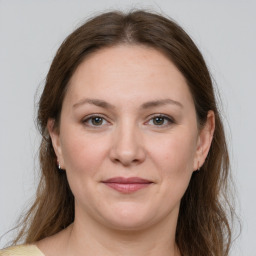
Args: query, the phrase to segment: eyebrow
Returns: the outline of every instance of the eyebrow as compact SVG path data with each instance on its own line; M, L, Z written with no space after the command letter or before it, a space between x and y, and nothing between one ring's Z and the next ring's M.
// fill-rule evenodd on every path
M143 109L147 109L153 107L161 106L169 104L175 105L180 107L183 108L183 106L180 102L170 99L164 99L160 100L150 101L142 104L141 108Z
M109 103L105 101L98 99L94 99L86 98L84 99L83 99L79 101L73 105L73 108L76 108L82 105L87 104L95 105L102 108L110 109L114 109L115 107Z
M103 100L97 99L86 98L79 101L73 105L73 108L76 108L82 105L87 104L95 105L96 106L107 109L113 109L117 108L113 105ZM149 108L161 106L169 104L175 105L180 107L183 108L183 106L180 102L170 99L160 99L162 100L157 100L146 102L141 105L141 109L147 109Z

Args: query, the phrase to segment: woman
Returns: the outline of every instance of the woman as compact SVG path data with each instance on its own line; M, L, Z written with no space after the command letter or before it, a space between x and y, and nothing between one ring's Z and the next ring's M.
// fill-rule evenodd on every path
M40 159L42 174L35 202L25 218L23 227L13 245L24 239L24 245L3 250L0 255L78 255L138 255L200 256L211 255L220 256L227 255L230 247L231 232L228 216L233 211L225 212L228 204L226 191L229 172L229 160L222 123L217 108L210 75L202 56L190 38L176 23L162 16L142 11L135 11L128 14L117 12L105 13L90 20L75 31L63 42L54 59L46 80L46 84L39 103L38 122L42 136L40 151Z

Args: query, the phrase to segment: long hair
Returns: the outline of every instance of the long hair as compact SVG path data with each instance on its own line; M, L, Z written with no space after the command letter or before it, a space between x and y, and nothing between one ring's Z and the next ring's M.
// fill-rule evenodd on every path
M231 228L229 218L232 213L232 208L228 200L227 192L229 177L229 159L223 126L217 106L211 78L203 57L194 43L182 28L173 21L158 14L137 10L125 14L121 12L110 12L102 14L91 19L77 29L67 37L58 50L48 73L45 86L39 102L38 117L38 124L42 137L40 148L40 156L41 178L34 203L24 219L22 228L14 243L19 242L23 238L26 243L33 243L58 232L66 227L74 221L74 197L70 189L65 172L60 172L57 167L56 158L47 128L47 122L49 118L54 118L56 127L58 128L62 104L70 79L78 66L89 55L103 48L122 44L139 45L145 45L163 52L175 65L185 78L194 101L199 129L206 123L208 110L213 110L215 114L215 120L216 126L210 150L205 162L199 172L194 172L188 187L181 201L176 233L176 242L183 256L221 256L228 255L231 242Z

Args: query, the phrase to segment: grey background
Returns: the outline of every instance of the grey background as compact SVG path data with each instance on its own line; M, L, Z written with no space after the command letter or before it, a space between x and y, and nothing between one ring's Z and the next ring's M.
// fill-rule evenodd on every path
M186 0L132 1L100 0L96 1L82 0L65 1L57 0L31 1L0 0L0 164L0 235L10 230L26 205L32 201L36 186L38 168L37 153L39 137L34 123L35 115L35 106L52 59L59 45L67 35L89 17L102 11L116 9L127 10L140 7L165 13L176 20L191 36L195 41L204 55L213 76L219 88L222 101L222 110L230 148L233 174L236 182L238 203L236 209L242 220L243 227L241 236L235 241L231 255L238 256L252 256L256 255L255 235L256 231L256 191L255 184L256 178L255 165L256 121L255 84L256 34L255 1L218 0L214 1ZM13 233L9 233L0 240L0 248L13 237Z

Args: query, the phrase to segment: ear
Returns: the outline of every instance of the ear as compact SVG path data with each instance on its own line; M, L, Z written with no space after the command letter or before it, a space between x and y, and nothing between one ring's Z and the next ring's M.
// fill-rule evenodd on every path
M211 110L209 110L207 115L207 119L205 124L199 133L197 144L197 146L196 153L194 161L194 170L198 170L203 164L209 152L212 141L215 128L215 115L213 111Z
M61 168L61 169L65 169L64 164L62 153L61 145L60 142L60 138L59 131L55 126L55 120L51 118L47 120L47 127L49 134L51 138L52 143L55 153L57 157L57 160Z

